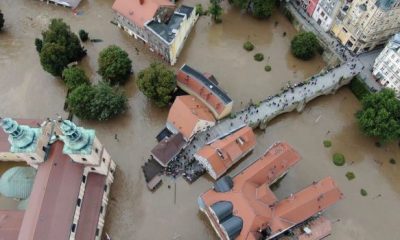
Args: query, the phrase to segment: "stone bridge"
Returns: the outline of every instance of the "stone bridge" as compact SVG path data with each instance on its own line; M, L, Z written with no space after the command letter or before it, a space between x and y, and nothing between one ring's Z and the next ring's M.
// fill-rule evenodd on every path
M203 132L198 133L194 138L177 157L176 161L170 162L174 165L177 164L185 169L183 171L189 174L188 164L193 159L193 155L204 145L229 134L239 128L248 125L254 128L260 127L261 129L265 129L269 121L281 114L295 110L301 112L307 103L317 97L323 95L333 94L341 87L349 83L353 77L357 75L362 69L362 64L358 61L352 60L333 69L321 73L314 76L302 83L299 83L292 86L288 86L280 93L270 97L258 103L256 103L220 121L213 127Z

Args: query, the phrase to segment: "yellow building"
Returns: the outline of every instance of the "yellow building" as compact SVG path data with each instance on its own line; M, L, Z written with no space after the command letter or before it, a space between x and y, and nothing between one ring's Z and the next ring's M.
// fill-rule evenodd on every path
M400 0L354 0L343 5L340 10L335 22L331 29L334 36L338 38L340 42L353 52L357 54L371 50L377 47L383 46L391 36L400 31Z

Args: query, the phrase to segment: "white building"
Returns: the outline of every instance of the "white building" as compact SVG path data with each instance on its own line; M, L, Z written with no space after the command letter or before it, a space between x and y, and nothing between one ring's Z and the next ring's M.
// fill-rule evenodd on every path
M384 49L376 59L374 65L373 71L373 75L378 78L381 84L387 87L395 90L397 95L400 96L400 33L398 33L393 37L392 37Z
M326 33L330 28L339 10L341 3L341 1L335 0L320 0L317 5L315 11L314 11L312 16Z

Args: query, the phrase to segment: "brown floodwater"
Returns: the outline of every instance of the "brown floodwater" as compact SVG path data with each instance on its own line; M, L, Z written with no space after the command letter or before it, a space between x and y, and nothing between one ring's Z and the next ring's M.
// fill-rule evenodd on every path
M258 144L254 152L230 172L235 173L253 161L274 141L287 141L302 154L303 160L289 172L276 192L280 199L325 176L333 176L345 195L345 199L327 211L326 215L334 221L332 239L400 239L400 231L397 226L400 207L399 171L400 159L399 148L394 144L380 148L374 147L374 140L362 136L356 125L353 115L360 107L358 102L346 88L336 94L320 98L311 103L302 114L294 113L286 114L272 121L265 132L258 131ZM128 240L197 240L216 239L214 232L203 215L199 213L196 200L199 194L213 185L209 178L203 177L191 185L181 179L173 180L166 177L162 186L154 194L147 190L141 168L156 142L154 137L164 125L169 110L156 108L137 89L133 78L123 87L129 97L129 112L118 118L104 123L80 122L84 126L96 129L96 133L112 155L118 166L109 204L105 230L115 239ZM85 43L89 55L81 63L93 81L98 81L100 77L96 73L98 51L111 44L116 44L128 52L132 60L135 72L145 68L151 62L157 60L144 46L110 23L112 16L111 6L114 0L83 0L79 8L81 15L76 16L70 10L36 1L16 0L1 0L0 7L5 14L6 24L5 31L0 36L0 116L36 118L54 117L56 113L67 115L62 111L66 91L61 81L43 71L33 44L34 40L46 26L51 18L57 17L64 18L74 32L82 28L88 31L91 37L102 39L102 43ZM298 61L289 54L289 43L296 31L284 17L278 14L266 21L259 21L226 6L222 24L214 25L207 16L200 18L185 47L175 68L186 62L201 71L213 73L223 87L236 102L235 110L252 99L256 101L276 92L289 81L297 82L319 71L325 66L320 56L309 62ZM336 168L331 162L333 152L341 152L347 157L348 165ZM255 50L249 53L243 50L242 45L247 39L255 43ZM265 59L262 63L253 61L253 55L258 52L264 53ZM349 181L345 178L346 171L354 171L356 179ZM332 148L323 148L322 141L326 139L332 140ZM359 192L362 187L368 191L368 197L362 197ZM272 65L272 71L267 73L263 70L266 64ZM399 160L397 165L388 164L391 157ZM190 4L209 1L186 0ZM114 134L118 135L119 143L114 140ZM139 49L139 55L136 54L135 47Z

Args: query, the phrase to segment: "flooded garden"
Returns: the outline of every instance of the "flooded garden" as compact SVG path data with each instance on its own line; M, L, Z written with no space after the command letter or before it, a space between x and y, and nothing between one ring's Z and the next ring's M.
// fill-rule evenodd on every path
M286 114L272 121L265 131L257 131L257 148L228 174L235 174L260 156L268 146L277 141L287 141L302 155L302 160L289 172L276 191L278 197L283 198L326 176L332 176L344 193L344 199L324 213L333 221L333 233L328 239L342 240L349 239L400 239L398 224L400 208L400 149L396 143L377 147L374 139L363 136L355 121L354 115L360 108L360 104L347 87L332 95L318 98L310 103L301 114L293 113ZM206 218L198 211L197 196L212 186L212 180L205 176L190 185L180 178L174 179L165 178L162 186L154 193L148 191L141 168L156 142L155 136L163 128L169 109L159 109L150 102L137 89L134 76L123 87L129 98L129 109L124 115L106 122L84 122L74 119L83 126L93 128L118 165L107 214L105 231L114 239L150 240L154 239L193 240L218 239ZM79 14L74 14L71 10L37 1L15 0L2 0L0 6L6 18L6 29L0 36L0 115L18 118L44 118L58 114L67 115L63 110L66 88L62 82L43 71L33 42L46 27L51 18L63 18L75 33L84 28L92 38L103 39L98 43L85 43L88 54L80 64L93 81L101 79L96 72L98 52L109 45L116 44L129 53L135 73L159 59L141 44L109 22L113 19L112 0L83 0L78 9ZM259 21L224 4L223 23L215 25L207 15L200 18L185 45L175 69L186 63L201 71L214 74L221 85L235 101L235 110L238 110L251 100L258 101L277 92L289 82L299 82L319 72L326 65L320 56L306 62L295 59L289 52L290 40L297 32L285 17L278 12L266 21ZM340 167L333 165L332 158L333 153L342 153L346 159L346 164ZM248 40L256 46L252 52L245 51L242 44ZM266 56L263 62L254 62L253 55L259 52ZM187 0L182 2L191 5L201 1L205 7L208 1ZM345 176L347 172L353 172L356 178L350 181ZM333 145L327 149L322 143L327 139ZM270 72L263 70L267 63L272 68ZM367 190L367 196L361 196L360 189ZM0 207L4 208L9 204L0 200ZM398 160L394 165L389 159Z

